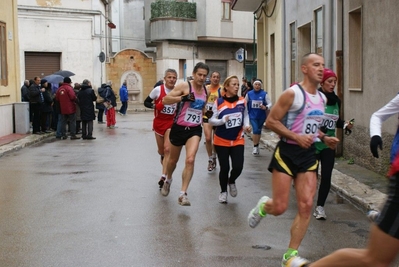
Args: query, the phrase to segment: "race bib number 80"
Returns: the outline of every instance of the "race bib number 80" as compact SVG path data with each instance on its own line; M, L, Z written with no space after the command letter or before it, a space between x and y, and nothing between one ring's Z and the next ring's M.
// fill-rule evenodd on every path
M314 110L312 111L306 115L303 126L302 133L305 134L316 134L324 118L324 115L322 111L316 110Z
M186 113L184 119L185 122L197 124L201 124L202 120L202 110L192 109L194 108L188 108Z

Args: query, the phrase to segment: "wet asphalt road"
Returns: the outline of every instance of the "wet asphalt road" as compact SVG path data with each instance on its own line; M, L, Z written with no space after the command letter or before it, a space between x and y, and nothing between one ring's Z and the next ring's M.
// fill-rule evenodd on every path
M157 184L161 170L154 137L151 112L139 112L123 117L117 115L117 129L106 129L105 125L95 124L94 135L98 140L52 140L8 154L0 158L0 266L226 266L278 266L289 242L289 229L296 212L294 192L287 212L279 217L267 216L256 229L251 229L247 223L247 215L262 195L271 195L270 174L266 169L272 153L262 148L260 157L252 157L251 141L247 139L244 170L237 182L238 194L236 198L228 197L228 205L218 203L219 188L217 172L207 173L207 156L202 139L197 157L194 176L188 191L192 207L183 207L177 204L181 183L181 173L184 163L184 151L174 174L174 179L169 196L164 198L160 193ZM300 255L312 259L317 259L341 247L363 247L366 243L370 224L364 214L349 204L336 204L335 197L331 192L326 207L328 221L317 221L312 218L309 230L299 250ZM253 249L253 245L270 245L271 250Z

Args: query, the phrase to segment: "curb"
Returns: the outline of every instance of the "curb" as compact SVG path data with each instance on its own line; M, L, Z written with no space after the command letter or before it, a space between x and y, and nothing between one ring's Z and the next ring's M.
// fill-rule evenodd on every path
M0 146L0 157L10 152L19 150L26 147L40 142L47 139L52 136L55 136L55 133L48 133L50 134L36 135L32 134L21 139L14 141L11 142L7 144Z

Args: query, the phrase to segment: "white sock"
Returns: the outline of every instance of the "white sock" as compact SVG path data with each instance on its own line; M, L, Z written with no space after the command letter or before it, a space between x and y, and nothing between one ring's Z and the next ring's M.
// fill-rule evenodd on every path
M182 196L186 194L186 192L182 191L180 191L180 196Z

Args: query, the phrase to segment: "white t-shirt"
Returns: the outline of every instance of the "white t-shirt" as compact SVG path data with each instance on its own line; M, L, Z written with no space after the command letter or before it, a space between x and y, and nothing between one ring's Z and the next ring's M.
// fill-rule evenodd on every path
M161 86L158 86L156 87L151 91L149 95L151 99L156 100L160 95ZM167 94L173 89L168 89L165 85L164 87L165 89L165 93Z

